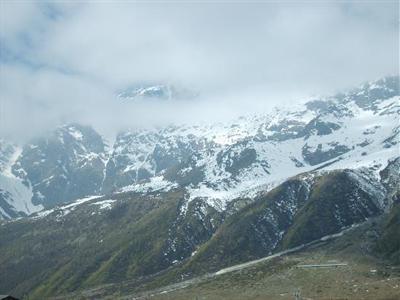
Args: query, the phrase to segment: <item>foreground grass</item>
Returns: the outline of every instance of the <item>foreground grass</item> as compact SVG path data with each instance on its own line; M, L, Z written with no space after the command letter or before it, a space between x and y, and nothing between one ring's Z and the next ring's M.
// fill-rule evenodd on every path
M319 249L310 252L292 255L263 263L257 266L208 279L203 282L181 289L167 293L152 294L148 293L138 297L142 299L194 299L199 300L204 299L239 299L294 299L294 293L299 290L303 299L369 299L373 300L384 299L400 299L400 272L369 257L358 257L350 255L331 255ZM299 264L308 264L334 262L343 262L347 262L348 266L332 268L304 269L295 267Z
M370 250L374 243L374 239L371 224L367 224L355 229L341 237L326 243L314 246L300 252L260 263L251 267L214 277L205 278L199 282L167 292L168 287L128 296L122 299L135 299L175 300L193 299L200 300L233 299L252 299L256 300L295 299L294 295L296 291L300 292L302 299L340 299L395 300L400 299L400 267L371 254ZM304 269L297 266L304 264L337 263L344 262L349 265L331 268L316 268Z

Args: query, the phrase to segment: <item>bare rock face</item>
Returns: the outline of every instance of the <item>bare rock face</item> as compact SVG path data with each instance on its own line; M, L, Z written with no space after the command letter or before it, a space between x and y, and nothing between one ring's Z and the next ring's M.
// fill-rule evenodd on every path
M68 202L88 195L92 195L99 192L103 181L103 172L105 165L105 145L101 136L90 127L74 124L70 124L59 128L48 136L36 139L24 146L20 155L13 165L12 170L13 175L21 179L27 187L31 188L33 193L32 202L35 204L40 204L46 207L51 207L57 204Z

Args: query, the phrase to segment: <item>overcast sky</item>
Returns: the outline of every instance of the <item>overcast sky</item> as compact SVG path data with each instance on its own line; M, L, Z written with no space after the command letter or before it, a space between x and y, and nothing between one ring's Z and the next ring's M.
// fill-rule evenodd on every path
M279 4L269 1L172 1L168 2L130 1L89 1L80 3L68 1L51 4L47 2L0 0L0 136L29 137L64 122L77 121L92 124L100 130L111 132L126 126L158 125L164 122L210 119L215 120L269 108L283 102L299 101L313 94L327 94L390 74L398 74L399 28L399 1L332 2L322 1L284 1ZM170 83L197 91L200 95L197 100L186 103L139 103L123 106L115 96L116 91L138 82L151 82Z

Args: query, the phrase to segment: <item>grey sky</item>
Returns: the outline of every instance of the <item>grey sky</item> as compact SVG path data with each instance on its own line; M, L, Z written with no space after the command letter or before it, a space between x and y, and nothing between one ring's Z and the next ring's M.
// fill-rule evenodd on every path
M0 136L29 136L53 127L61 122L80 121L92 124L101 129L112 131L125 126L153 125L163 122L232 117L242 112L258 111L281 103L303 98L311 94L325 94L385 75L398 73L399 5L397 1L358 2L292 1L280 3L256 1L250 2L221 1L217 3L196 1L186 2L105 1L77 2L68 1L52 4L45 2L0 0L0 85L1 116ZM122 106L114 97L115 91L137 82L169 82L199 91L201 96L197 101L189 103L137 104Z

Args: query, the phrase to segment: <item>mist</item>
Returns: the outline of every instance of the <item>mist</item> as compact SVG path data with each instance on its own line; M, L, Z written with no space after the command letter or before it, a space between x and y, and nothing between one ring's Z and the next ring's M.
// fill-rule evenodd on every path
M397 1L357 2L313 2L297 4L293 2L275 3L210 2L170 3L151 2L107 3L83 2L70 4L62 3L0 1L0 136L20 140L27 139L67 122L79 122L91 125L107 136L111 136L121 129L164 125L169 123L210 122L223 121L240 115L269 110L279 104L300 101L317 94L328 95L364 82L399 73L399 5ZM197 92L199 96L191 101L139 101L127 103L116 97L116 92L138 82L156 82L177 85Z

